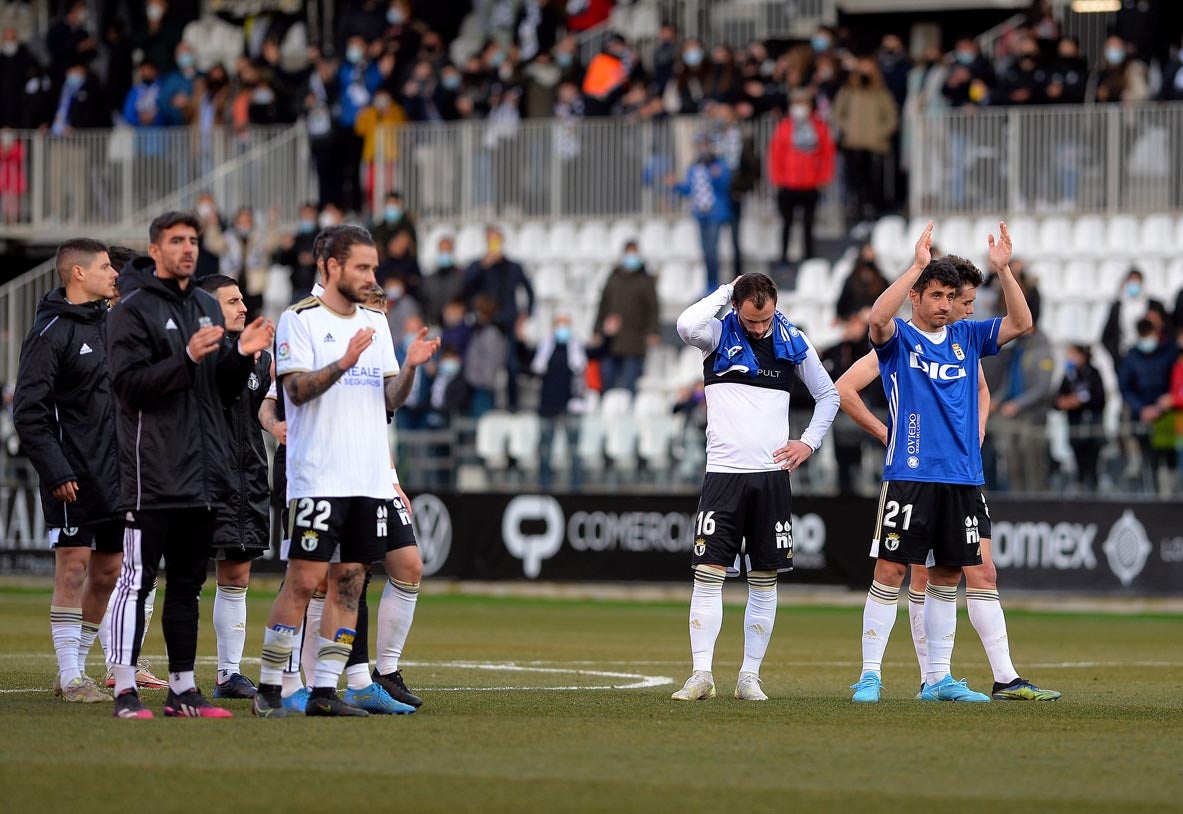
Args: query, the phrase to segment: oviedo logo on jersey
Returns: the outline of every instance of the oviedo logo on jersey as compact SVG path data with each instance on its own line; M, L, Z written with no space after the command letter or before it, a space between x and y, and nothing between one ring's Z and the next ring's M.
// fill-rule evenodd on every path
M941 364L935 361L930 362L921 358L917 352L911 351L909 367L921 370L932 380L947 381L955 381L966 377L967 373L963 366L956 364Z
M919 454L921 449L921 417L919 413L910 413L907 417L907 425L906 448L908 457L906 461L908 468L915 469L920 466Z
M714 523L705 522L696 530L695 515L678 512L643 511L622 512L604 511L575 511L567 515L556 498L546 495L522 495L509 500L502 517L501 534L507 551L522 562L523 575L534 580L541 575L543 562L557 555L566 546L576 553L589 554L621 552L672 554L693 552L699 557L705 553L709 537L714 531ZM776 545L793 558L793 566L803 569L822 569L827 567L823 550L826 538L825 523L817 514L808 514L775 523Z

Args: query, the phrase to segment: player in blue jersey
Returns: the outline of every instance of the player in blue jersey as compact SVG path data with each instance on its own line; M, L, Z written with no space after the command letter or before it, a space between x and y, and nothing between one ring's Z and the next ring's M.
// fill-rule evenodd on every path
M980 637L994 675L993 700L1057 700L1062 694L1056 691L1043 689L1020 677L1011 659L1006 622L997 587L997 572L991 558L990 513L983 493L978 502L978 529L981 540L983 565L964 569L969 620ZM842 410L860 426L886 446L889 435L887 427L864 403L858 393L879 380L879 366L876 352L870 351L853 365L835 383L840 395ZM910 568L908 606L912 636L921 673L921 693L926 682L927 666L927 641L924 631L924 606L927 583L927 568L914 563ZM954 257L948 257L959 270L962 287L952 309L951 322L973 316L977 289L982 283L982 274L970 261ZM991 396L979 368L979 438L984 436Z
M956 593L963 567L982 565L977 505L984 482L980 450L978 362L1033 328L1031 312L1009 265L1013 245L1005 224L1000 224L1000 239L988 236L990 270L1000 281L1008 314L1002 318L953 322L953 308L961 283L955 263L947 258L931 260L932 226L930 221L916 245L914 264L878 298L870 314L870 337L879 360L880 374L889 402L888 436L882 490L873 543L878 559L864 612L862 641L863 663L861 679L853 686L855 702L879 701L883 652L896 617L896 604L909 564L929 565L924 611L925 638L928 644L928 666L922 700L989 702L989 696L975 692L952 678L950 668L956 625ZM907 322L895 316L907 297L912 305L912 319Z

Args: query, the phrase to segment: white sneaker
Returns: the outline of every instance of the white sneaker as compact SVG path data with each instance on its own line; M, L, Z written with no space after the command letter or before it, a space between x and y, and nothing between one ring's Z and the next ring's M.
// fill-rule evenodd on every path
M768 697L762 690L761 685L761 681L757 674L748 672L746 673L740 673L734 693L734 697L738 700L749 701L767 701Z
M671 699L682 701L693 701L709 699L716 697L716 691L711 672L695 671L687 680L682 689L672 694Z

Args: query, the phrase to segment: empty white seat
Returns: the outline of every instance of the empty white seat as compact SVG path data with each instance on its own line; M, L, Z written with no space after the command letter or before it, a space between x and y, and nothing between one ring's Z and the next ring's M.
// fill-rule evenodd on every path
M698 260L702 259L700 235L698 225L693 219L684 218L677 221L671 230L669 242L664 249L663 259ZM721 236L720 243L724 242L724 238Z
M1133 252L1139 249L1139 241L1141 229L1137 219L1130 215L1116 215L1109 218L1106 226L1105 245L1106 253L1111 256L1128 256Z
M580 418L580 429L576 452L581 466L585 471L598 472L604 470L604 445L605 423L598 409L590 409Z
M544 226L539 221L532 221L523 225L517 236L517 246L516 250L521 258L528 261L537 261L546 256L548 245L548 237Z
M1039 243L1039 224L1035 219L1028 216L1016 216L1011 219L1002 218L992 220L991 233L997 235L999 231L998 221L1004 219L1011 234L1015 253L1021 256L1027 256L1031 257L1042 256ZM977 236L984 251L986 248L986 231Z
M456 236L455 254L458 263L466 264L484 255L486 251L486 241L483 227L475 224L467 224L459 230Z
M604 445L605 456L617 471L628 472L634 471L637 466L637 425L630 415L624 414L610 417L606 415Z
M672 448L675 440L681 437L683 422L682 415L652 416L638 419L637 455L652 473L663 473L672 463Z
M625 416L631 413L633 396L629 390L622 388L613 388L601 394L600 411L605 419L610 421L620 416Z
M898 258L904 247L911 247L914 243L920 232L913 236L906 232L907 224L903 217L896 215L887 215L877 220L872 228L871 243L878 257L888 261L887 266L895 266L894 260Z
M1105 254L1107 250L1106 239L1106 223L1100 216L1085 215L1077 218L1072 227L1071 242L1065 249L1075 255L1097 256Z
M1071 226L1066 218L1059 216L1053 216L1044 220L1040 226L1038 240L1038 253L1044 256L1060 257L1071 254Z
M613 222L608 229L607 244L607 256L616 261L623 253L625 244L630 241L640 241L640 226L634 221L626 219Z
M639 419L643 417L664 416L670 415L672 406L664 395L658 392L648 391L638 393L633 402L633 415Z
M704 361L703 352L694 346L685 345L679 353L678 364L678 385L683 386L688 386L703 379L703 367Z
M494 410L488 412L481 416L477 423L475 444L476 452L487 468L498 470L505 469L508 465L508 445L513 415L507 412Z
M803 297L815 299L822 299L827 296L829 288L830 262L822 258L814 258L802 262L798 270L796 290Z
M578 230L578 258L582 260L599 261L607 261L614 258L618 252L609 243L609 234L607 225L600 221L588 221Z
M740 236L740 244L745 256L764 261L772 260L779 256L779 237L769 241L764 220L755 216L749 216L741 219Z
M659 263L667 258L670 235L669 227L665 221L658 219L649 219L643 223L640 234L640 248L642 255L650 265Z
M969 221L959 217L951 217L942 220L934 225L933 241L940 253L964 256L971 254L977 248ZM919 231L908 246L911 250L919 236ZM986 239L984 234L980 239L984 243Z
M1175 237L1175 219L1167 215L1158 214L1146 217L1142 223L1139 232L1136 248L1139 252L1145 252L1163 255L1170 254L1176 250ZM1128 250L1133 251L1136 246L1129 246Z
M526 413L519 413L511 416L507 445L509 455L521 470L532 472L537 469L539 461L540 421L536 414Z
M577 259L577 233L573 224L567 221L557 221L548 229L547 248L544 256L549 259L565 261Z
M537 298L542 299L562 299L566 291L566 276L563 268L557 264L546 263L536 267L529 276Z

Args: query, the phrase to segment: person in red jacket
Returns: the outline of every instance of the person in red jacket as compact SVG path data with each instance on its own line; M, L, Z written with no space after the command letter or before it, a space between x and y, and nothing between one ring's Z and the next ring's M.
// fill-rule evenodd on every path
M769 146L768 169L769 179L777 191L778 208L782 219L781 261L786 262L795 208L802 208L804 236L804 253L806 258L816 256L813 232L816 208L821 188L830 183L834 176L835 148L830 128L817 112L812 95L807 91L795 91L791 96L789 115L784 117L777 126Z

